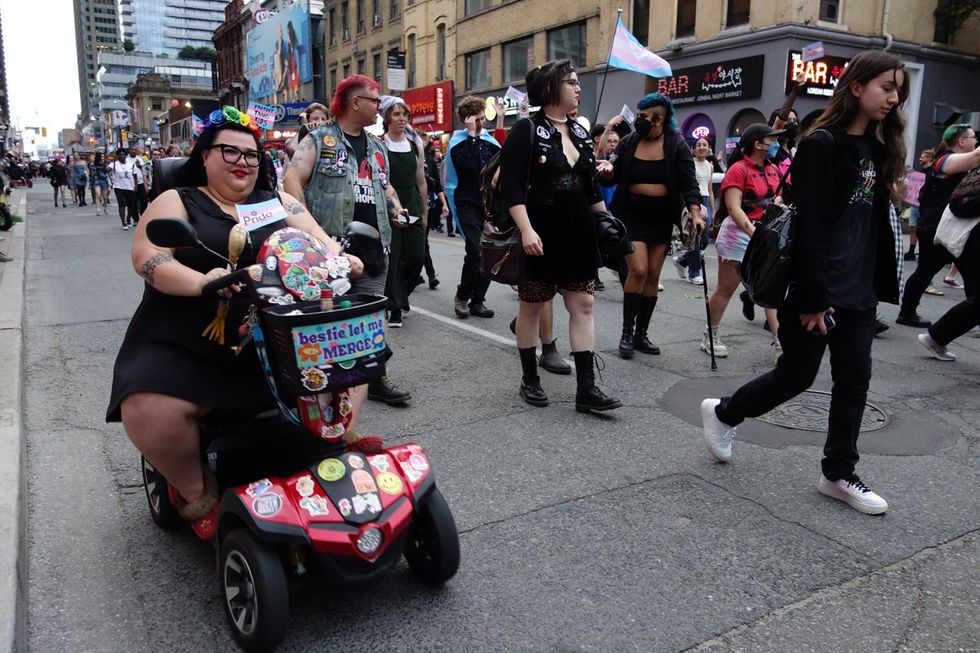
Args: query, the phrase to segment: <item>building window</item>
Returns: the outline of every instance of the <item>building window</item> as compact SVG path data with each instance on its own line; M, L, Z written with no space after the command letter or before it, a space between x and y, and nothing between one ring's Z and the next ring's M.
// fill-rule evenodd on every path
M633 5L632 22L633 34L642 45L647 45L649 36L650 5L649 0L634 0Z
M329 73L330 85L330 92L332 95L337 86L337 68L332 68Z
M382 25L382 21L380 5L380 0L372 0L372 28L380 28Z
M365 31L365 19L364 15L365 7L365 0L356 0L356 34L363 34Z
M328 22L329 44L331 46L336 46L337 42L336 8L330 8L328 14Z
M395 20L399 15L399 0L391 0L390 11L390 19Z
M840 21L840 0L821 0L820 3L819 16L819 20L828 22L839 23Z
M366 75L366 59L363 57L357 60L357 73L362 75Z
M373 69L374 73L373 78L376 82L381 82L383 70L382 69L382 56L380 52L373 54Z
M346 1L341 4L341 19L342 41L347 41L350 39L349 20L349 3Z
M151 101L151 109L155 111L160 111L163 107L163 100L159 98L153 98Z
M696 0L678 0L677 7L677 17L675 38L680 38L694 36L695 32L696 12Z
M548 39L548 61L567 58L571 60L574 65L581 67L586 65L586 54L585 23L581 22L552 30L547 33Z
M533 37L529 37L503 44L503 83L522 82L533 61Z
M345 79L350 76L350 67L349 63L345 63L342 68L343 78Z
M466 55L465 61L466 65L466 80L468 89L489 87L492 82L490 65L491 59L491 52L489 48Z
M732 27L749 23L750 7L750 0L728 0L726 27Z
M437 81L443 81L446 77L446 28L445 24L437 25L436 32L436 46L437 50L436 54L437 62Z
M416 46L417 38L414 33L406 37L406 57L407 79L407 84L408 88L414 88L416 83Z
M465 0L464 15L469 15L490 8L491 4L491 0Z

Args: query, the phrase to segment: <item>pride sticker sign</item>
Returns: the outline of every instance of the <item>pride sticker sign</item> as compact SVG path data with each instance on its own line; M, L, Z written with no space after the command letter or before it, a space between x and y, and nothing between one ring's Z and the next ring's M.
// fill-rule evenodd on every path
M353 317L343 321L292 328L296 362L299 369L322 366L333 363L339 363L367 356L385 350L385 323L382 311L371 314Z

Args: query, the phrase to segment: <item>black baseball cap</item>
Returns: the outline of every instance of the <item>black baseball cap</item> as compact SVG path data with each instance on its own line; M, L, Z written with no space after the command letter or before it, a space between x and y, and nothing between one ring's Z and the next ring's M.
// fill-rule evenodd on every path
M752 123L742 133L739 143L739 148L744 149L765 138L771 136L778 136L784 134L786 130L777 130L772 128L764 123Z

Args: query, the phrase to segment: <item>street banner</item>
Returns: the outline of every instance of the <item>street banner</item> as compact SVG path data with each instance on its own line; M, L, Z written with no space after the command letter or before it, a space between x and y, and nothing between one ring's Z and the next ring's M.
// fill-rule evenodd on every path
M512 86L508 86L507 90L504 96L506 99L511 100L515 103L519 105L522 101L527 99L527 94L520 91Z
M270 106L254 102L250 102L246 113L263 129L271 129L274 125L276 117L276 107Z
M653 77L668 77L672 75L671 67L668 62L644 47L627 29L621 18L618 17L613 42L608 62L610 67L629 70Z
M925 183L926 177L924 173L916 171L909 171L906 175L906 192L904 200L907 203L917 207L919 206L918 197L922 187Z
M129 110L113 110L111 114L112 127L125 127L129 125Z
M805 62L813 61L824 57L824 45L822 41L818 41L802 47L802 61Z
M621 115L626 122L630 125L632 125L635 119L635 115L628 105L624 104L620 115Z
M295 3L291 7L271 16L247 34L246 39L247 74L251 96L260 100L277 93L282 94L278 99L282 100L284 96L291 99L301 97L301 85L313 81L312 59L312 47L309 16L305 8L306 3Z

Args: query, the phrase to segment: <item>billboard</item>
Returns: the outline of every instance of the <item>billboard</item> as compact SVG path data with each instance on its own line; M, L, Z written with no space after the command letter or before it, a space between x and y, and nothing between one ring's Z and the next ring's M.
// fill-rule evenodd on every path
M312 48L309 17L302 4L297 4L268 18L247 34L246 41L247 75L249 80L250 98L258 100L266 99L268 104L294 101L311 93L302 93L301 84L312 82L313 77L311 57Z

